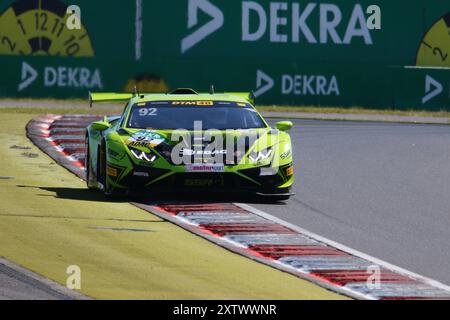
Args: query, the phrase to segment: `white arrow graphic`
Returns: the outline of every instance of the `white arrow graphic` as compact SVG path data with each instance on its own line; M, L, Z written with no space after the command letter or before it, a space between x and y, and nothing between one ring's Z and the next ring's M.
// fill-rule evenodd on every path
M442 84L437 81L430 76L426 75L425 87L425 91L426 95L422 98L422 104L424 104L432 99L442 93L443 89L443 88Z
M222 27L224 22L224 17L222 11L217 7L211 3L207 0L189 0L188 7L188 28L192 28L198 24L198 15L199 9L212 17L212 20L207 23L194 32L182 39L181 44L181 52L184 53L191 48L208 36L216 31Z
M256 86L257 90L254 93L255 97L261 96L263 94L269 90L274 86L274 80L269 76L262 71L261 70L257 70L256 77Z
M18 91L21 91L27 87L34 81L35 81L38 75L38 72L28 64L25 62L22 63L21 80L22 81L18 86Z

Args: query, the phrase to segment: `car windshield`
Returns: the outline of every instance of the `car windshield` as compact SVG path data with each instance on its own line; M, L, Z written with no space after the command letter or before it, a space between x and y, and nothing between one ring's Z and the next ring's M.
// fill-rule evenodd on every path
M132 128L139 128L168 129L172 130L179 129L194 130L194 121L201 121L201 126L202 130L215 129L221 130L228 129L240 129L265 128L266 125L256 111L252 108L250 104L237 102L219 101L153 101L149 102L138 103L133 106L128 120L127 127Z

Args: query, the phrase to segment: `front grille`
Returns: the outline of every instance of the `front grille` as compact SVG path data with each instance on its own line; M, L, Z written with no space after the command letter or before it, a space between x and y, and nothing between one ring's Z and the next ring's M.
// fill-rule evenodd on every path
M233 173L176 173L151 185L153 187L177 187L198 189L217 188L233 189L234 188L252 188L258 187L258 185Z

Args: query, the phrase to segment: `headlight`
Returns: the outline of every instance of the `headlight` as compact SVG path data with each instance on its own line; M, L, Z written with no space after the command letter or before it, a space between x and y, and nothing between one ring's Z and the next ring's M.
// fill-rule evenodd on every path
M261 150L257 152L254 151L250 152L248 158L254 163L262 161L269 159L272 154L272 148L266 148L268 149Z
M129 148L132 155L137 159L144 161L150 162L154 162L157 158L157 157L155 154L147 152L134 148L130 148L132 147Z

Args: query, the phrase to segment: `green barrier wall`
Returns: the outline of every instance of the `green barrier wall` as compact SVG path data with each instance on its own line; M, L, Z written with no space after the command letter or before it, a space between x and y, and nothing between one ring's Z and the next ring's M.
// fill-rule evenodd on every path
M450 110L450 3L438 0L430 1L377 0L369 1L317 1L169 0L161 1L127 0L96 1L22 0L23 1L0 1L0 95L14 97L86 97L89 90L114 91L131 91L135 84L143 91L164 91L181 86L206 91L212 83L218 91L254 90L260 104L273 104L345 106L361 106L379 108ZM67 5L78 5L81 10L81 30L68 30L66 22L71 18L67 11ZM366 11L370 5L377 5L381 10L381 30L369 30L366 22L370 15Z

